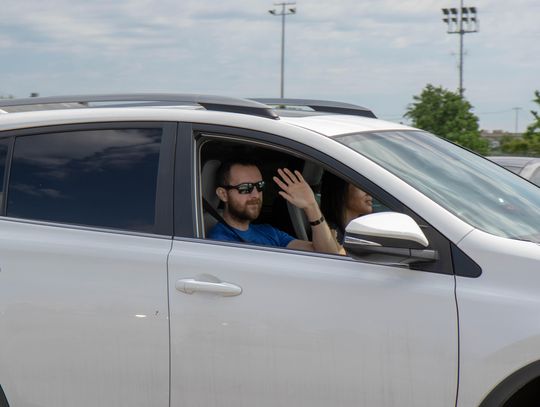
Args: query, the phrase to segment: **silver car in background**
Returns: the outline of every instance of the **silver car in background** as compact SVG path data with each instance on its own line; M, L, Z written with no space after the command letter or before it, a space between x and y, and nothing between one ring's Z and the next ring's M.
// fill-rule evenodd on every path
M538 186L540 186L540 158L530 157L504 156L491 156L487 158L496 163L517 174Z

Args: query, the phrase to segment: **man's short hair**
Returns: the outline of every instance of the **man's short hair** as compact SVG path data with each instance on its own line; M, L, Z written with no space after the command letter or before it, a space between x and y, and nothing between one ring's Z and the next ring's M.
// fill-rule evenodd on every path
M241 157L236 157L234 158L230 158L223 161L218 168L216 172L216 185L221 187L229 185L230 171L233 165L250 166L258 167L257 163L253 159Z

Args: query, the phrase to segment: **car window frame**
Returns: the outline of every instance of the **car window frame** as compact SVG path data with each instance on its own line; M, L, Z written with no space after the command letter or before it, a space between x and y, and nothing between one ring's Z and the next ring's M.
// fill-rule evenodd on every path
M367 192L381 200L386 206L395 211L407 214L413 218L427 235L430 245L439 251L439 260L433 263L428 263L412 266L411 269L450 275L454 275L453 253L460 252L448 239L416 213L375 183L333 157L312 147L282 136L250 129L202 123L190 123L179 127L179 139L181 138L183 146L181 154L177 156L176 162L184 169L190 168L190 177L184 175L179 182L180 174L177 167L175 187L175 198L179 197L189 192L191 199L189 211L192 215L189 224L185 220L181 223L183 229L175 228L175 239L185 239L214 244L238 246L260 250L269 250L296 254L300 255L329 256L346 261L356 261L347 256L343 256L273 247L252 245L240 242L218 242L202 238L201 232L203 215L200 182L200 162L199 151L200 141L212 137L220 137L224 139L246 143L274 149L316 162L347 180L361 186ZM179 202L175 199L175 204L176 211L181 207L186 209L187 201ZM180 141L177 145L177 154L180 145ZM191 185L187 185L187 180L191 181ZM179 224L175 217L175 226ZM190 152L189 158L186 151Z
M0 137L0 142L6 142L7 146L6 156L4 164L4 172L2 181L2 195L0 199L0 216L4 216L6 210L7 200L7 193L9 177L11 166L12 153L14 147L15 137L11 136L12 137Z
M65 223L61 222L36 220L21 218L22 221L78 228L88 230L111 231L128 234L153 235L172 237L173 233L173 221L174 153L178 122L152 121L106 121L108 122L75 123L45 126L38 126L29 128L10 130L0 132L0 140L10 138L11 142L6 160L6 168L4 182L4 192L0 206L0 217L7 219L20 219L6 216L6 209L9 192L9 184L15 141L17 137L36 136L45 134L87 131L134 129L157 128L162 129L162 134L158 165L155 201L155 209L154 224L151 232L146 232L90 225Z

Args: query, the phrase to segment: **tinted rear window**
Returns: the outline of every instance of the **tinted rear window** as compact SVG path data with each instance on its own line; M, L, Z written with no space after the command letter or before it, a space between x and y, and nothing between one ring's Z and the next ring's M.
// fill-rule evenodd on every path
M162 129L114 129L53 133L20 137L16 139L10 176L7 215L13 217L150 232L154 224L157 176Z

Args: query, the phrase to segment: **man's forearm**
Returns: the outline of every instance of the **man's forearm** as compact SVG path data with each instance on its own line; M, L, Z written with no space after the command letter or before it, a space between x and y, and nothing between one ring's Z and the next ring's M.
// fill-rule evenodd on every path
M305 212L308 220L311 223L318 223L314 225L311 225L312 235L312 241L314 250L320 252L334 254L340 254L340 247L336 240L332 234L330 228L325 220L319 221L324 218L317 204L316 203L305 208Z
M326 222L325 221L317 222L322 218L322 214L316 200L311 188L306 182L299 171L295 170L293 174L288 168L278 169L278 176L272 177L276 183L281 189L278 194L295 206L304 210L307 217L310 222L315 222L312 226L312 242L313 250L320 252L336 254L340 253L341 248L333 236ZM308 248L303 246L303 250Z

